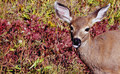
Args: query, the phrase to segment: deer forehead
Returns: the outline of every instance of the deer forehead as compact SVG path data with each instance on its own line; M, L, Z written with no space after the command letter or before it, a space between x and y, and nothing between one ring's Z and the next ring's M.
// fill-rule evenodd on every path
M79 17L72 21L71 25L76 29L83 29L89 27L89 26L91 23L91 19L87 16L85 17Z

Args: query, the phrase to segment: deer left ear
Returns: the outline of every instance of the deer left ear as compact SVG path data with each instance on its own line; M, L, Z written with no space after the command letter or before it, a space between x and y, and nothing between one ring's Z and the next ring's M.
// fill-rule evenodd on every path
M108 5L99 9L93 13L94 19L92 20L92 24L97 23L95 22L100 22L102 20L110 6L110 2Z

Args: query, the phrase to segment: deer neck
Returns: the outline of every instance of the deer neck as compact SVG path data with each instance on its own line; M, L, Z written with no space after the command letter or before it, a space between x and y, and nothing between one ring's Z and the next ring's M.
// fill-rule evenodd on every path
M91 61L91 57L90 57L93 50L92 48L94 48L92 44L93 39L89 34L89 38L88 36L87 40L84 41L81 45L79 49L79 51L80 57L82 61L87 64L88 61ZM85 61L86 62L84 62L84 61Z

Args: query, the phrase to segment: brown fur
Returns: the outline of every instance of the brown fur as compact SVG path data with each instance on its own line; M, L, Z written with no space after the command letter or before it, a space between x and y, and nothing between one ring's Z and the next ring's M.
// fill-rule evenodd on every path
M109 4L105 7L101 8L97 10L91 14L87 16L81 17L77 17L79 18L73 19L74 18L70 17L70 13L69 9L65 6L57 2L55 2L54 7L55 5L55 10L58 16L58 17L67 22L71 24L70 26L73 27L73 31L71 27L71 32L73 43L75 42L77 43L72 45L76 48L78 48L78 52L79 50L81 60L90 68L92 74L120 74L120 30L110 31L108 31L102 34L95 37L94 39L91 37L88 29L92 27L94 23L102 20L105 14L110 6L110 4ZM61 12L65 14L63 14L59 13ZM78 40L75 40L76 39Z
M110 31L109 31L97 36L93 39L89 34L88 32L87 37L88 38L83 37L87 35L86 34L82 34L80 30L86 26L90 26L88 25L91 24L89 17L80 17L78 18L73 21L72 22L72 26L74 27L74 31L73 33L79 32L80 34L79 33L80 38L84 38L86 39L81 39L82 41L81 43L84 43L86 40L87 42L83 47L82 44L81 45L80 49L79 47L80 57L85 64L87 64L90 69L96 74L119 74L120 72L120 30ZM74 35L75 37L75 34Z

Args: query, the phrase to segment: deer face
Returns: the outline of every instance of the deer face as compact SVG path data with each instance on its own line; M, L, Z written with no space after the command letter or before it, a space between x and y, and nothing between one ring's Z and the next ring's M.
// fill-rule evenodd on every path
M65 6L57 2L56 1L54 5L57 16L62 20L68 22L70 25L71 31L71 35L72 39L71 37L73 44L73 46L76 48L80 47L83 43L85 43L89 36L89 31L91 27L92 27L95 22L97 22L101 21L103 17L108 9L110 5L110 4L105 7L101 8L97 10L91 14L87 16L81 17L75 18L77 19L72 19L71 15L70 17L70 12L68 8Z
M71 30L71 34L73 45L75 48L81 47L80 46L81 44L85 42L88 38L89 36L89 32L90 28L89 24L92 24L91 21L88 16L84 17L79 17L71 22L70 25Z

